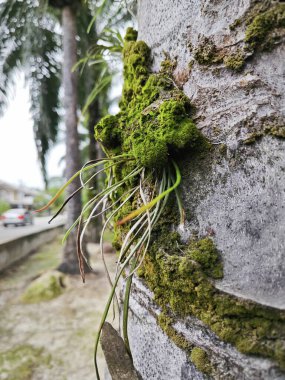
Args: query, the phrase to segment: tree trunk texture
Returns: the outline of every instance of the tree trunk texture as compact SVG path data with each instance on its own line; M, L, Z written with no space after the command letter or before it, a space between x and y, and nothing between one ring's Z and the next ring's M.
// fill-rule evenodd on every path
M77 127L78 122L77 113L78 102L77 95L77 74L71 70L77 61L77 48L76 37L77 33L76 26L76 17L74 9L70 6L65 6L62 10L63 47L63 77L64 99L64 107L65 113L64 117L66 134L66 178L68 179L81 168L79 148L79 137ZM76 232L74 229L69 236L65 245L63 255L63 261L58 270L69 273L79 273L76 244ZM67 204L67 222L66 227L69 228L81 213L81 194L77 193ZM80 187L80 182L78 177L69 186L67 190L67 197L71 195L74 191Z
M280 1L226 0L138 0L139 39L145 41L151 49L153 58L153 71L158 71L166 53L178 61L174 74L175 82L189 98L193 106L193 119L202 133L212 144L212 151L201 159L186 152L181 164L183 182L181 188L187 221L184 228L179 231L184 242L194 237L211 237L222 256L224 271L224 278L215 282L215 287L231 296L252 301L257 305L268 306L279 312L285 309L285 132L284 122L285 110L285 60L284 29L279 26L265 34L255 42L249 39L248 28L256 16L285 3ZM173 314L172 329L191 346L199 347L206 352L214 369L211 375L191 361L184 350L178 347L158 326L157 317L160 312L153 300L153 295L140 280L135 279L130 303L129 338L134 364L144 379L170 380L203 379L266 379L270 380L285 379L285 375L274 361L261 357L243 354L232 345L223 341L205 324L195 317L179 318Z

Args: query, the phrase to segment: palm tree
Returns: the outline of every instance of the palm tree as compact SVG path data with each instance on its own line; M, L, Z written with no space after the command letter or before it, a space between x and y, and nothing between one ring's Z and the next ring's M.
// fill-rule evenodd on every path
M77 61L77 43L76 39L77 35L76 15L77 9L80 5L80 1L60 1L50 0L49 2L53 7L57 7L61 9L62 20L63 62L62 68L63 74L62 80L64 92L64 117L66 140L66 177L69 178L81 168L79 147L78 122L77 112L78 108L78 81L77 74L72 70ZM64 272L71 273L78 273L78 264L75 252L75 242L76 240L75 231L72 231L65 244L64 251L63 260L58 269ZM73 223L81 212L81 196L77 192L67 206L67 226ZM76 189L81 186L78 178L69 186L67 193L67 197L74 193Z
M64 118L66 137L66 176L69 177L80 168L79 141L77 127L78 91L77 74L71 71L77 60L77 25L76 14L77 8L81 5L81 1L56 1L52 0L48 3L44 2L11 0L4 2L1 6L0 20L3 38L0 46L2 65L2 107L4 104L8 86L13 78L13 72L20 67L24 69L27 82L30 86L31 108L34 124L35 139L45 181L47 184L47 179L45 167L45 158L51 144L55 142L58 130L59 119L59 90L61 82L60 66L61 44L63 49L62 82L64 93ZM73 233L69 238L64 248L63 261L59 268L65 272L76 273L78 269ZM74 222L81 210L81 198L78 194L69 203L67 210L67 222L68 226ZM68 196L80 185L75 180L68 190ZM62 27L61 31L58 20L61 14Z
M1 37L0 46L0 74L2 79L0 83L0 110L5 107L8 90L13 84L14 72L20 68L24 70L26 81L30 87L31 108L34 124L34 133L39 157L45 182L47 185L46 164L46 155L52 145L56 140L60 120L59 111L59 90L62 82L64 93L64 117L66 136L66 175L68 179L81 167L80 161L77 111L79 106L83 106L90 90L90 85L98 76L98 65L94 71L87 66L83 72L82 80L78 82L77 73L72 70L78 58L77 52L85 53L92 43L96 45L99 38L96 32L95 21L94 17L89 35L85 32L92 18L92 9L96 8L96 1L66 0L31 0L27 1L13 0L7 0L0 4ZM77 255L75 245L75 232L71 232L64 248L63 261L58 269L70 273L78 273ZM93 138L93 126L102 115L100 111L100 99L93 97L88 105L89 117L88 127L90 142ZM67 226L71 226L81 212L81 199L78 193L69 202L67 208ZM97 15L112 4L113 0L105 0L97 10ZM75 180L68 189L67 196L71 195L79 186L79 182ZM90 143L89 155L92 160L96 154L95 144ZM111 82L107 80L103 91L101 90L101 99L107 96L107 89ZM120 9L113 12L113 16L120 14ZM63 48L63 59L61 64L61 50ZM120 20L120 16L113 19Z
M21 68L25 74L25 79L30 89L31 111L33 118L33 126L36 145L45 183L47 183L46 166L46 155L50 147L56 140L60 118L58 110L59 106L60 70L60 63L59 59L61 46L61 38L56 15L46 12L46 8L37 6L35 1L27 1L11 0L0 3L0 74L1 78L0 85L0 112L4 110L7 103L7 97L9 90L15 83L15 72Z

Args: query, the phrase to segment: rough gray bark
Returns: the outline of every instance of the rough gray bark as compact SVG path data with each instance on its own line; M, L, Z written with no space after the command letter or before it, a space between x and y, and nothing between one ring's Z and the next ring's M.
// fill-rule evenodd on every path
M141 281L134 279L132 287L132 296L130 300L130 311L128 328L130 345L135 368L139 371L143 379L162 380L206 380L210 378L198 370L188 357L187 353L176 346L161 329L157 323L157 318L161 311L157 305L153 302L153 295ZM263 379L272 380L284 380L285 376L274 365L270 360L242 354L234 347L222 341L203 323L199 319L190 316L184 319L177 319L172 326L175 331L186 339L190 345L201 348L209 353L211 360L215 367L215 371L214 379L223 380L259 380Z
M64 99L64 104L65 116L64 116L66 135L66 178L68 179L80 169L79 137L77 127L78 120L77 115L77 107L78 103L77 94L77 76L75 72L71 72L73 67L77 61L76 26L76 17L74 9L70 6L65 6L62 10L63 47L63 77ZM72 231L67 240L63 254L63 261L58 270L69 273L79 273L76 246L76 231ZM67 228L69 228L77 218L81 211L81 194L76 194L69 202L67 206ZM67 196L71 195L74 191L80 187L80 182L78 177L70 185L67 190Z
M153 70L158 71L165 52L178 60L174 75L176 82L190 99L195 109L193 117L197 126L213 145L213 152L202 159L186 153L181 166L183 178L182 191L187 221L185 227L179 231L185 241L194 236L202 237L211 236L222 255L224 267L224 278L216 283L216 287L230 294L281 310L285 310L285 205L285 140L267 132L273 126L284 136L285 97L284 68L285 55L284 38L269 51L257 51L249 53L242 71L230 70L222 59L202 65L197 58L197 52L207 40L211 40L217 54L229 55L244 47L246 23L241 22L234 28L230 27L236 20L246 17L256 5L277 4L273 1L227 0L163 0L156 2L149 0L139 0L138 7L139 39L143 40L151 47L153 58ZM135 365L145 379L169 380L204 379L208 377L197 370L186 354L172 343L157 324L156 317L160 311L152 300L154 295L136 279L130 306L129 338ZM215 379L285 379L285 375L269 360L240 354L233 346L222 341L206 326L199 320L190 317L183 320L177 318L173 328L184 336L189 343L204 349L209 353L216 369Z
M283 208L285 201L283 168L285 164L284 147L284 139L274 138L268 135L258 140L252 145L245 144L253 134L261 133L266 125L275 124L284 126L285 105L284 60L285 51L284 42L278 45L270 52L257 52L246 63L244 70L237 72L227 69L223 63L208 65L201 65L194 60L195 50L203 41L205 37L212 39L218 51L237 45L242 47L244 43L245 25L235 30L230 30L230 25L243 16L259 1L179 1L171 2L164 0L158 5L148 0L142 0L139 9L139 38L143 39L152 49L154 60L153 70L158 70L164 51L168 51L172 58L177 57L176 79L184 78L181 83L184 91L197 111L193 117L198 127L209 140L223 151L222 155L216 155L202 168L194 165L190 178L189 171L193 161L191 157L185 157L185 162L189 164L184 173L184 195L189 216L187 226L183 234L186 238L199 229L199 236L204 236L209 228L213 229L217 245L224 254L225 276L218 286L223 289L268 305L285 308L285 263L280 254L285 245L285 213ZM241 255L247 255L250 251L251 260L242 259ZM157 26L163 18L163 28ZM187 64L194 63L190 72ZM147 14L158 14L150 19ZM253 271L253 264L255 275L250 275Z

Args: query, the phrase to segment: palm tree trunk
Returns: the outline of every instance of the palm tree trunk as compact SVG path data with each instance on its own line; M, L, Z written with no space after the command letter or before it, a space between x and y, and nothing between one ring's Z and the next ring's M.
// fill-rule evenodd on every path
M130 304L128 332L133 359L144 378L179 379L277 379L284 376L277 367L284 371L285 346L284 340L285 322L281 322L277 334L267 315L281 315L285 307L285 263L284 258L285 236L285 183L284 179L285 153L285 102L284 63L285 59L284 23L285 2L281 1L199 0L161 1L139 0L138 5L139 38L149 44L152 52L152 70L157 71L166 51L175 62L174 80L191 101L195 124L212 145L210 149L199 154L185 150L179 160L183 180L180 189L186 216L185 226L176 227L184 241L212 239L221 255L224 269L224 278L211 284L217 289L209 292L202 283L201 302L197 284L194 291L185 292L185 284L195 278L195 274L173 263L173 250L163 253L164 232L156 234L158 254L151 256L152 266L146 263L144 276L154 293L154 300L141 281L135 278ZM157 308L155 299L167 304L157 321L154 317ZM250 305L251 313L242 313L242 305ZM176 260L188 260L181 251ZM219 306L215 307L215 299L219 299ZM172 260L166 265L170 253ZM225 311L231 303L231 311ZM171 340L165 339L165 332ZM277 355L276 347L281 347ZM187 355L190 346L191 354Z
M70 6L65 6L62 10L63 49L63 78L64 98L66 141L66 177L69 178L80 169L79 139L77 127L77 109L78 99L77 76L75 72L72 72L72 68L77 60L77 48L76 37L77 33L76 24L76 17L74 9ZM63 260L58 269L67 273L79 273L76 246L76 231L73 231L69 236L65 245L63 255ZM70 201L67 206L67 227L69 228L80 214L81 210L81 194L76 194ZM79 179L77 179L68 187L67 196L71 195L80 185Z

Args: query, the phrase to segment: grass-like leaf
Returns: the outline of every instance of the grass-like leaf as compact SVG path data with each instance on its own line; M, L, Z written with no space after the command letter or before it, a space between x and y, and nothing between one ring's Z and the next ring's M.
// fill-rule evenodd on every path
M73 228L78 227L77 234L77 251L80 271L83 282L85 281L84 260L91 271L95 271L88 262L83 247L83 240L87 229L92 220L100 215L104 217L103 226L100 239L100 251L106 273L111 289L109 297L104 310L95 341L94 360L97 379L100 379L97 363L98 346L102 328L107 317L113 300L113 319L115 315L115 309L119 307L116 289L122 274L125 273L126 283L123 307L123 336L127 350L131 354L128 337L128 314L130 293L133 275L142 263L150 245L152 231L159 220L166 205L171 192L175 192L177 202L181 217L181 222L184 222L184 212L179 194L177 189L181 181L180 169L173 160L169 166L164 168L156 179L150 192L147 184L154 172L150 172L145 177L146 171L143 167L136 167L122 179L118 180L115 174L117 165L119 167L132 158L126 154L88 162L81 170L74 174L47 205L40 210L46 209L66 188L76 177L80 176L81 185L72 195L68 197L58 211L55 216L59 213L75 193L86 187L99 174L104 172L107 179L105 188L99 192L90 200L84 206L81 213L73 224L67 231L62 242L66 240ZM114 279L111 278L104 256L103 240L106 229L111 223L115 224L114 219L127 202L133 203L134 198L143 205L116 223L116 228L129 221L129 228L124 236L118 258ZM95 168L95 173L89 172ZM131 183L135 184L130 187Z
M166 189L163 193L158 195L157 197L147 204L134 211L121 220L117 222L118 225L122 225L131 220L142 213L151 208L161 199L165 197L166 195L170 193L178 187L181 181L181 176L180 171L177 165L174 161L171 162L173 163L176 173L176 180L174 184L170 188Z

